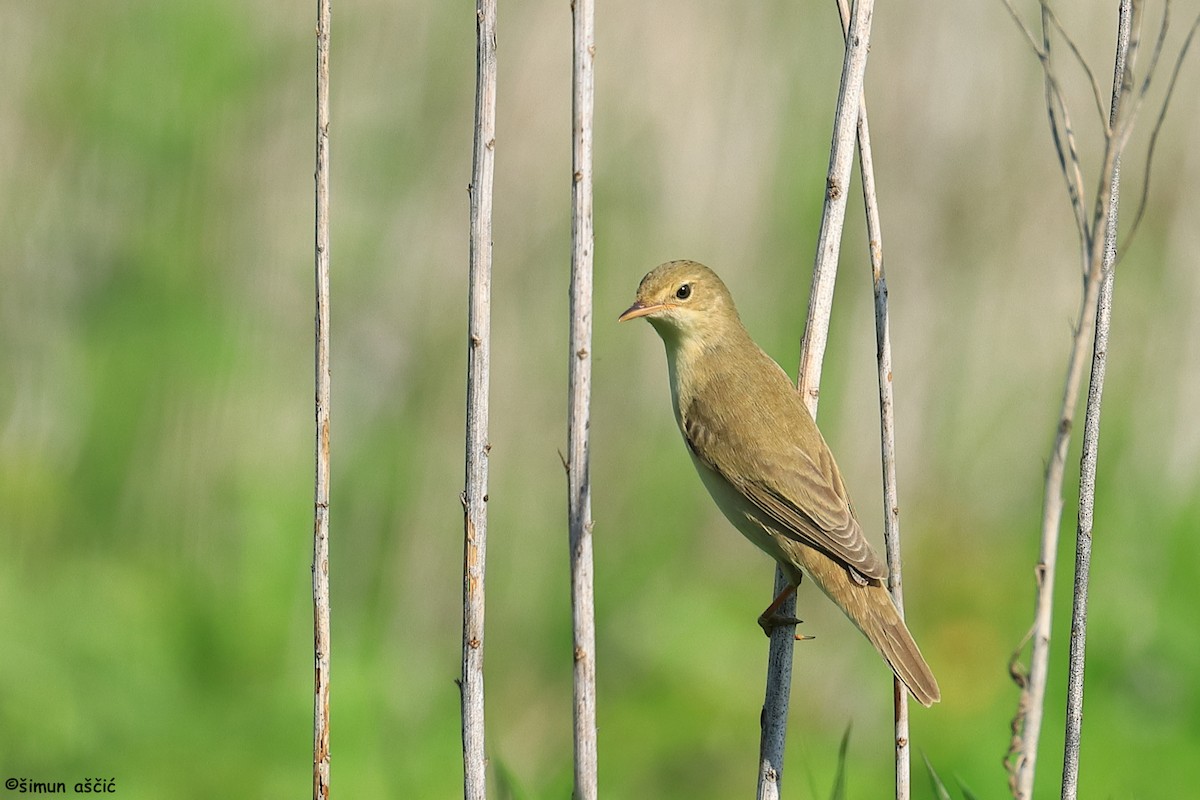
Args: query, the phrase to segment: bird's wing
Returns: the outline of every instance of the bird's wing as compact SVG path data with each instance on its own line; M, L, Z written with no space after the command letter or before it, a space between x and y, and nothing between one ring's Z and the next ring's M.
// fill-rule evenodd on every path
M717 472L752 504L768 516L780 533L833 557L867 578L885 581L889 572L886 566L867 541L852 510L832 455L813 426L813 454L798 446L784 430L778 438L749 440L700 402L691 402L683 415L683 432L688 445L697 458Z

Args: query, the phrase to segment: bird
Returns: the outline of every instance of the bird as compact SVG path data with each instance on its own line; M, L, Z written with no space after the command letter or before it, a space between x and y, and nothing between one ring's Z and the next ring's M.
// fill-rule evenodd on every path
M660 264L641 280L634 303L617 318L621 322L644 317L664 341L674 416L703 485L731 525L778 563L789 583L757 620L764 630L800 622L778 612L806 575L837 605L874 646L915 699L927 707L940 700L939 685L887 591L888 568L865 538L834 456L784 370L754 342L741 321L730 292L715 272L698 262L679 260Z

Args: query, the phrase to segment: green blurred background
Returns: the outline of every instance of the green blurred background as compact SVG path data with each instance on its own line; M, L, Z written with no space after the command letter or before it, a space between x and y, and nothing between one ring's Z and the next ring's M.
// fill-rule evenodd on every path
M310 3L2 0L0 111L0 501L5 557L0 560L0 773L39 781L113 777L122 798L305 797L311 783L312 231L314 8ZM611 2L598 8L593 453L601 788L606 797L742 798L753 791L767 642L753 621L769 598L772 565L722 520L694 477L670 415L662 347L648 326L614 324L644 272L669 257L703 260L724 275L754 336L794 375L819 215L841 51L832 3ZM1041 489L1080 286L1076 237L1047 132L1039 67L1000 3L922 3L878 6L867 82L890 282L906 588L911 626L942 683L944 703L913 714L914 751L985 798L1006 795L1002 764L1017 696L1005 663L1031 620ZM337 3L333 39L333 788L342 797L452 797L460 792L459 675L467 209L474 83L474 11L470 3ZM1161 139L1148 215L1118 278L1100 460L1081 794L1086 797L1185 797L1200 780L1200 589L1194 579L1200 511L1200 371L1200 170L1198 65L1190 61ZM564 478L570 189L570 16L568 3L532 0L500 6L487 631L488 744L499 797L569 796L571 659ZM785 789L788 797L828 797L841 733L850 724L849 796L888 796L891 681L874 652L822 597L807 588L799 606L816 641L798 646ZM881 525L872 305L857 190L853 192L819 415L874 542ZM1075 496L1068 494L1039 796L1057 795ZM1109 76L1115 12L1063 11L1098 76ZM1092 186L1099 119L1077 66L1063 64ZM1149 115L1125 164L1127 199L1140 191ZM918 765L915 796L932 796Z

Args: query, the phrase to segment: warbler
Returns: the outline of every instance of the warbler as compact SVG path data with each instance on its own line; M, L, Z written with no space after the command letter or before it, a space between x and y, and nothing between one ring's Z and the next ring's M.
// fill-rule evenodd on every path
M754 342L742 324L728 289L712 270L694 261L665 262L643 277L634 302L617 321L644 318L655 328L665 345L674 415L696 470L714 502L739 532L778 562L790 583L758 618L763 630L800 621L778 615L778 609L806 575L842 610L874 646L917 701L927 706L941 699L939 686L886 589L888 569L864 536L834 457L786 373Z

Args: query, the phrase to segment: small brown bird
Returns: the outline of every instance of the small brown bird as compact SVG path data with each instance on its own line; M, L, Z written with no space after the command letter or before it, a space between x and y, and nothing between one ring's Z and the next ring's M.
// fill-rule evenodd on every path
M941 698L937 683L886 590L887 567L865 539L832 454L786 373L754 342L742 324L726 286L711 269L691 261L671 261L657 267L642 279L634 303L619 318L619 322L644 316L664 339L675 416L702 482L722 512L740 532L779 563L791 584L758 618L764 629L799 621L778 616L777 609L807 574L868 638L917 700L928 707Z

